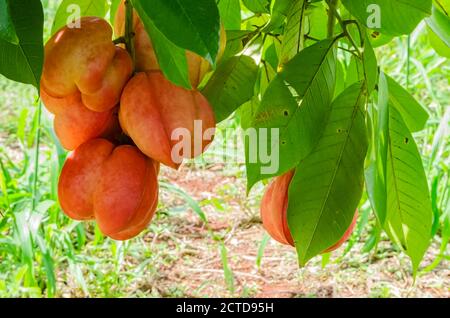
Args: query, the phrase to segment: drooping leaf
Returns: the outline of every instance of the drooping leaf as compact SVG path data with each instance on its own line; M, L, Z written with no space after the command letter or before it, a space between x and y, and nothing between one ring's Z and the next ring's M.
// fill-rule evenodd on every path
M170 1L164 0L132 0L133 5L139 8L138 13L142 18L143 12L150 19L158 30L171 42L180 47L198 54L203 57L212 64L215 64L216 59L219 49L220 17L218 8L216 4L215 0L174 0Z
M446 43L428 26L427 25L428 36L430 43L433 48L439 55L448 59L450 59L450 47L446 45Z
M373 30L367 29L367 35L370 41L373 48L377 48L387 44L392 41L394 37L393 36L380 33L378 30Z
M312 153L305 158L296 168L296 172L289 189L288 224L296 245L300 265L305 265L308 260L326 250L340 240L352 222L357 207L362 195L364 161L367 150L367 139L365 121L364 106L366 99L364 83L357 83L347 89L333 102L323 135Z
M292 11L293 6L295 2L299 0L273 0L272 2L270 20L264 28L264 32L270 32L282 26L284 22L288 16Z
M52 28L52 34L54 34L62 27L72 22L80 17L86 16L90 16L105 17L108 10L108 2L105 0L63 0L59 6L57 11L55 17Z
M432 0L349 0L342 0L342 2L351 14L357 18L363 25L371 29L375 29L383 33L396 36L411 33L422 19L431 15Z
M264 37L260 34L259 34L253 38L247 43L242 51L237 55L245 55L251 57L255 62L258 66L261 63L262 59L263 52L264 46L267 41L264 41Z
M255 13L269 13L270 11L270 0L242 0L243 4L251 11Z
M151 19L147 16L146 12L141 5L139 1L134 3L135 9L138 13L144 25L146 30L150 37L158 60L158 63L162 72L168 80L179 86L183 87L187 89L191 89L191 84L189 79L187 58L186 57L186 53L184 49L180 48L173 43L156 27Z
M327 29L325 26L327 25L328 15L326 6L321 2L316 3L309 3L308 7L306 27L304 32L309 36L315 39L322 40L328 37L327 33ZM305 42L307 46L311 45L315 41L309 40Z
M13 44L18 44L19 40L16 34L15 30L14 25L11 20L8 0L0 0L0 39L9 42Z
M259 81L257 87L259 92L263 95L264 95L267 88L270 84L272 78L273 79L277 74L275 70L270 63L265 63L265 64L260 66L260 72Z
M334 98L338 96L344 91L345 87L345 71L344 66L342 61L338 60L336 62L336 83L334 95Z
M389 113L388 109L389 97L389 88L385 74L381 72L378 85L378 103L376 108L372 107L370 117L371 121L372 133L371 137L372 145L368 158L368 165L365 174L365 180L368 196L372 207L381 225L385 224L387 211L386 195L386 183L387 157L389 129Z
M266 39L266 45L267 47L264 51L264 61L272 67L275 71L278 67L279 63L278 51L280 50L276 48L279 47L279 43L275 40L271 39ZM267 45L268 43L272 43L269 45Z
M398 110L402 117L405 123L411 132L415 132L420 131L424 128L429 116L427 110L420 103L416 101L414 97L409 94L404 88L393 79L386 75L388 86L389 84L389 99L391 104Z
M377 83L378 77L378 64L373 47L367 37L366 38L364 44L363 60L364 68L364 74L367 86L369 96L375 88Z
M259 106L260 102L259 98L255 95L251 100L242 105L237 111L238 115L239 115L241 124L241 128L245 130L246 129L251 128L252 121L255 113Z
M225 51L221 59L221 61L225 61L232 57L236 55L243 50L243 41L244 39L248 39L248 37L251 37L252 33L251 31L241 30L237 31L228 31L226 32L227 36L227 44L225 50Z
M218 5L219 10L222 22L226 30L240 30L241 22L241 9L239 0L221 0Z
M203 90L203 94L207 97L213 108L216 117L216 121L219 122L225 119L230 115L240 106L252 98L254 91L254 87L258 70L257 66L252 58L244 55L240 55L231 58L224 63L220 64Z
M346 70L345 85L346 88L351 86L356 83L362 81L365 77L365 72L364 65L360 59L352 55L350 58L350 61L348 65Z
M334 92L336 67L335 58L334 40L324 40L302 51L288 63L270 84L265 93L260 106L253 121L253 127L265 134L264 129L279 129L279 138L268 135L266 139L264 135L259 135L258 152L262 149L279 149L279 169L271 173L263 172L265 164L259 160L246 159L248 184L248 190L258 181L287 172L294 167L311 152L316 145L325 126L325 119L328 115ZM249 145L245 143L247 151Z
M387 214L384 228L392 240L399 245L412 260L414 274L416 272L423 257L430 243L433 214L427 181L418 148L408 128L399 111L390 104L389 109L389 132L386 182L387 204Z
M446 46L450 48L450 17L437 8L433 4L432 13L432 17L425 19L428 25L433 31L446 45Z
M40 0L21 0L19 1L9 1L10 8L9 12L11 21L14 27L18 40L18 44L13 44L0 38L0 74L12 80L32 85L38 88L42 71L44 53L43 44L43 9Z
M307 0L295 0L288 14L286 27L285 28L281 51L280 64L283 65L293 58L293 57L303 49L304 45L304 34L305 16L307 4Z

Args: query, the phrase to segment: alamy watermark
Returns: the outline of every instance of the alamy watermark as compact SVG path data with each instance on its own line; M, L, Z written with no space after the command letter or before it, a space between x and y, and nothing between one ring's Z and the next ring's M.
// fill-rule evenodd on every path
M73 29L75 28L80 29L81 27L81 8L79 5L75 4L71 4L67 6L66 11L69 15L66 20L66 24L68 28Z
M194 128L192 132L185 128L178 128L173 130L171 134L172 148L171 158L176 164L181 164L186 157L190 157L194 154L197 158L194 162L198 161L204 164L215 164L236 165L248 163L253 164L259 164L261 175L270 175L274 174L278 171L280 163L280 137L279 128L249 128L245 129L239 128L207 129L203 131L201 119L194 121ZM214 138L214 140L206 152L202 154L203 144L210 141Z
M367 8L367 12L369 15L366 22L368 28L373 29L377 29L381 28L381 8L379 5L375 4L369 4Z

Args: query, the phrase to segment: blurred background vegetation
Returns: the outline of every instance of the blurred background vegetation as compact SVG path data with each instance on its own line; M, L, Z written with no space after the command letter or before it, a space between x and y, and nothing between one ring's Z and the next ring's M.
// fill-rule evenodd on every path
M157 215L146 233L128 242L117 242L103 237L93 224L71 221L61 213L57 200L57 180L66 155L54 136L51 117L40 107L35 90L30 86L15 83L0 76L0 297L57 297L248 296L324 297L339 296L379 297L412 296L450 296L450 255L448 245L450 233L449 188L449 173L450 65L448 59L438 56L430 45L426 28L422 23L411 36L396 39L376 52L382 69L404 85L431 112L427 128L415 136L421 151L430 186L435 217L434 240L414 285L407 258L378 232L366 197L361 202L361 216L358 227L348 244L334 253L314 260L305 269L298 269L294 251L269 239L262 229L259 217L259 204L264 185L257 186L247 198L245 194L245 164L207 164L227 155L224 138L218 138L204 158L185 164L177 174L164 168L161 175L160 203ZM59 1L44 0L46 38L50 35L51 26ZM239 126L239 118L233 117L219 125L221 132ZM235 145L234 151L242 153L242 147Z

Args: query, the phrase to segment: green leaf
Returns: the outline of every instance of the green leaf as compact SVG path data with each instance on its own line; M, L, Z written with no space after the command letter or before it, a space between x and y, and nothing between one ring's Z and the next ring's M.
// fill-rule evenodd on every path
M264 252L268 242L270 240L270 236L269 234L265 232L259 246L256 259L256 264L258 269L260 269L263 256L264 256Z
M167 79L177 85L191 90L191 84L189 79L188 66L185 50L177 46L173 43L158 29L156 27L151 19L147 16L146 12L141 5L140 2L135 2L134 7L141 19L151 39L158 61L161 70Z
M429 117L427 110L410 95L403 87L390 77L386 75L388 86L389 84L389 98L390 102L400 113L405 123L411 132L415 132L423 130L427 121Z
M225 29L228 30L240 30L241 26L241 9L239 0L221 0L218 5L219 10L221 19Z
M13 44L18 44L19 40L16 34L15 29L10 16L9 1L7 0L0 0L0 39L9 42Z
M369 96L375 88L377 83L378 77L378 64L376 56L373 48L368 38L366 37L364 44L363 60L364 68L364 74L367 85L368 93Z
M427 25L428 36L430 43L433 48L439 55L448 59L450 59L450 47L446 45L444 41L428 26Z
M225 61L232 57L236 55L243 50L243 39L245 39L250 36L251 36L251 32L249 31L245 31L241 30L243 31L228 31L226 32L227 36L227 44L223 55L221 59L221 61Z
M392 41L394 37L389 35L383 34L376 30L371 30L367 29L366 32L369 39L373 48L377 48L385 45Z
M323 3L319 2L320 3L310 4L308 5L307 20L306 27L304 32L313 38L321 40L328 38L326 24L327 26L328 17L327 8ZM311 45L311 43L316 43L311 40L307 41L307 46Z
M140 8L138 12L142 19L143 12L152 21L157 29L171 42L180 47L191 51L203 57L212 64L215 64L216 59L219 49L220 18L218 8L214 0L173 0L169 1L165 0L132 0L133 5Z
M317 143L325 126L325 120L329 113L335 85L336 62L334 44L335 40L324 40L302 51L291 60L270 84L265 93L260 106L255 115L252 126L260 131L261 128L271 129L272 128L279 129L279 138L273 137L269 134L268 138L260 134L259 139L258 154L262 148L269 149L279 149L279 169L273 173L263 171L265 165L258 156L256 161L247 156L246 160L247 168L248 190L258 181L287 172L294 167L312 151ZM249 155L249 142L246 142L246 151Z
M43 40L43 9L40 0L24 0L20 1L9 1L10 9L10 18L14 26L18 40L18 44L13 44L0 38L0 73L12 80L32 85L39 89L39 85L42 69L44 55Z
M241 124L241 128L245 130L246 129L251 128L252 121L255 113L259 106L260 102L259 97L255 96L251 98L251 100L241 106L237 111L238 115L239 115Z
M361 60L355 56L353 54L350 58L350 61L346 70L345 85L346 88L352 86L352 85L361 81L365 78L365 73L364 66Z
M377 108L372 107L370 113L371 125L372 129L371 134L372 146L368 158L368 166L365 172L365 180L368 196L372 207L380 223L384 226L387 212L386 189L387 155L389 127L388 128L389 118L388 104L389 100L389 88L385 74L381 72L378 85L378 103Z
M243 4L251 11L255 13L269 13L270 11L270 0L242 0Z
M288 222L297 250L299 262L301 266L305 265L311 258L319 254L340 240L352 222L357 207L362 195L364 161L368 147L367 142L364 109L366 98L364 84L358 83L347 89L333 102L330 115L326 123L326 127L322 137L312 153L299 164L289 189Z
M224 244L222 242L220 245L220 249L222 265L224 274L224 279L228 289L232 295L235 291L235 281L233 272L230 267L228 263L228 255L227 250Z
M426 19L427 24L440 39L445 43L447 47L450 47L450 17L446 15L441 11L434 6L433 7L432 12L432 16Z
M342 61L338 60L336 62L336 84L335 88L334 97L336 97L340 95L344 90L346 88L345 85L345 74L344 65Z
M56 277L54 267L54 262L50 250L46 245L46 242L42 236L37 235L35 240L36 240L38 246L42 253L44 266L47 279L47 295L49 298L53 298L55 294L56 288Z
M52 28L52 34L54 34L61 28L72 22L80 17L87 16L95 16L103 18L106 14L108 10L108 2L105 0L63 0L59 6L57 11L55 17Z
M416 273L420 263L430 243L431 231L433 214L427 181L417 146L408 128L399 111L389 104L389 133L386 187L387 199L387 214L384 228L391 239L401 247L412 260L414 274Z
M272 67L273 70L277 70L279 63L278 53L279 49L277 48L281 48L281 45L276 40L272 39L266 39L266 48L264 51L264 60L268 65Z
M292 13L294 2L298 2L300 0L273 0L271 10L270 20L264 28L263 31L266 32L270 32L282 26L289 14L295 14L293 11Z
M293 58L300 51L304 48L304 27L306 18L305 16L307 4L307 0L295 0L288 14L286 27L285 28L281 49L280 64L283 65Z
M375 29L383 33L396 36L406 34L410 34L416 27L421 20L427 17L431 14L432 0L350 0L342 0L342 2L351 14L357 18L363 25L371 29ZM380 25L372 25L372 22L376 22Z
M270 63L266 63L262 65L260 65L258 78L259 80L257 84L257 91L259 91L261 95L265 94L265 92L270 83L270 80L276 76L277 74L275 70L271 65Z
M114 25L117 12L117 11L122 0L111 0L110 11L110 21L111 25Z
M232 57L224 63L220 64L205 87L203 93L210 103L214 110L216 121L219 122L225 119L230 115L240 106L252 98L254 91L254 87L258 71L257 66L252 58L244 55Z

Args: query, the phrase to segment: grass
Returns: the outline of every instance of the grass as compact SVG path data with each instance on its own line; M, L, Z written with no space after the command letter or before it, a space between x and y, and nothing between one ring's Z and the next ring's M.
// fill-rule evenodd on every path
M177 174L163 168L161 178L161 200L156 218L145 233L137 238L123 243L104 238L92 223L80 223L69 220L61 212L57 202L57 179L66 155L56 141L49 115L44 109L41 116L36 94L32 88L0 78L0 251L0 297L83 297L272 296L305 297L353 296L384 297L413 296L434 296L449 297L449 260L448 239L450 235L449 186L448 172L450 152L448 127L450 116L449 61L437 56L429 45L426 36L420 28L411 36L410 77L406 78L407 38L398 39L376 51L379 61L385 71L403 84L409 83L409 90L431 111L426 130L416 135L429 179L435 216L435 239L424 263L425 268L413 286L407 258L381 234L381 241L376 244L379 233L373 230L374 220L367 202L362 203L362 218L358 229L344 249L334 254L313 260L306 269L298 269L294 251L277 244L263 233L258 216L258 207L263 187L259 184L249 196L245 195L245 167L241 164L206 164L212 159L225 155L220 138L214 142L216 146L209 150L204 159L189 163ZM46 9L46 34L49 34L51 17L56 8L56 1L43 1ZM239 125L235 119L221 124L222 130Z

